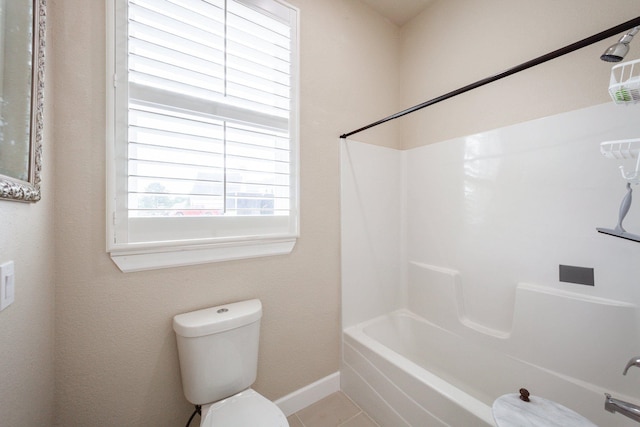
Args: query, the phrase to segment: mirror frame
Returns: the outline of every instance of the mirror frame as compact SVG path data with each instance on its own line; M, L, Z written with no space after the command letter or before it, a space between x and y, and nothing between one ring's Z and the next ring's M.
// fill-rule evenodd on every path
M46 8L46 0L33 0L33 13L32 68L31 100L30 111L30 129L28 141L29 147L29 178L27 182L4 175L0 175L0 200L8 200L24 202L36 202L41 199L40 182L41 184L43 126L45 52Z

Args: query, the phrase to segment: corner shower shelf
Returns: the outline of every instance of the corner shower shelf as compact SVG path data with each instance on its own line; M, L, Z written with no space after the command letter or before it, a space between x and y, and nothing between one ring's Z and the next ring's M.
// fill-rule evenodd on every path
M607 141L600 144L600 151L605 158L621 161L632 159L636 159L634 171L625 172L623 164L619 166L622 176L627 182L626 186L627 192L622 201L619 210L618 223L614 229L604 228L595 228L598 232L638 242L640 242L640 235L630 233L625 230L622 223L630 208L632 201L632 191L631 184L640 184L640 138L636 139L632 139L612 141Z
M640 102L640 59L619 64L612 67L610 80L609 91L612 100L617 104L626 104Z
M623 178L633 184L637 184L640 183L640 138L632 139L602 142L600 146L601 154L608 159L619 160L637 159L634 170L625 172L623 165L619 166Z

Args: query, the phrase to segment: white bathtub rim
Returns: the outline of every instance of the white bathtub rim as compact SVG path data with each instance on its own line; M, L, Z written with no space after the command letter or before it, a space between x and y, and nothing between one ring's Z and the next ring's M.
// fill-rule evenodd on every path
M358 331L358 336L362 336L367 342L371 342L374 347L388 350L392 354L396 354L395 352L367 335L364 331L368 326L393 317L402 316L410 318L418 322L424 323L443 332L454 335L464 340L469 339L455 331L450 330L428 320L406 308L403 308L381 315L345 329L344 332L353 335L354 331ZM625 397L634 402L638 401L635 397L623 394L617 391L607 391L605 386L592 383L525 360L512 354L506 353L502 353L504 356L521 363L540 370L597 394L601 394L605 392L614 393ZM628 304L613 300L606 300L599 298L593 298L589 297L589 300L599 300L610 301L612 305L621 306L626 306ZM539 286L535 285L527 285L523 288L529 288L533 290L539 291ZM552 291L548 293L557 294ZM568 292L560 291L563 294ZM418 364L411 362L418 366Z

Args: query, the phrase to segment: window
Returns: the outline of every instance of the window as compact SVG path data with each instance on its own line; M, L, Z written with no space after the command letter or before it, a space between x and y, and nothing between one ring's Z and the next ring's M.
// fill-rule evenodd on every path
M293 249L298 232L298 71L297 10L277 0L109 0L108 114L107 147L108 192L107 249L121 270L130 271L287 253Z

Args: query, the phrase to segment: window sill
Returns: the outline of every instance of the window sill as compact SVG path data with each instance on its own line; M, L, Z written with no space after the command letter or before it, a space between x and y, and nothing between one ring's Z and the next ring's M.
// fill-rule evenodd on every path
M296 242L296 237L271 240L260 240L220 243L209 245L197 245L174 247L124 249L110 250L110 257L122 272L132 272L192 265L277 255L283 255L291 253Z

